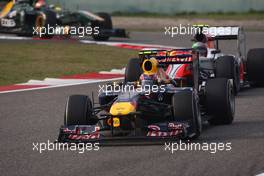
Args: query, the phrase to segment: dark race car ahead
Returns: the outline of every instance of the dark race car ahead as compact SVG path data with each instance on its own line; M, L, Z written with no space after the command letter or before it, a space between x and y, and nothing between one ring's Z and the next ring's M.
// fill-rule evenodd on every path
M169 51L163 50L147 50L139 52L139 58L131 59L126 68L125 81L121 83L111 85L106 91L99 94L99 106L95 106L93 99L92 100L86 95L72 95L68 98L65 109L64 124L60 129L58 142L99 142L104 145L106 142L139 141L143 142L161 140L191 139L199 137L202 130L202 124L205 120L214 125L231 124L234 118L235 112L235 102L232 84L231 80L224 78L212 78L208 77L204 85L200 84L199 55L191 49L178 49ZM181 78L182 80L157 81L152 74L159 70L165 70L170 64L184 64L189 65L189 71L191 71L191 77ZM122 91L114 91L113 87L118 85L123 87ZM186 79L189 80L184 84L180 83ZM140 87L142 91L135 91ZM212 105L218 104L217 108ZM142 79L142 75L147 77Z
M242 88L249 85L254 86L264 86L264 68L263 70L264 62L264 48L257 48L249 50L246 57L245 35L242 27L226 26L210 27L205 25L197 25L196 28L201 30L195 34L193 48L200 52L200 67L204 68L204 73L201 75L209 75L216 78L227 78L233 81L235 93L237 94L240 90ZM220 49L220 41L227 42L231 40L237 40L237 51L235 55L231 54L227 54L223 53ZM169 75L179 77L175 72L179 72L185 66L178 67L176 66L169 68L168 73Z
M44 0L9 0L2 9L0 13L0 33L8 33L26 36L38 35L38 34L43 32L45 33L42 37L49 38L55 35L60 35L69 36L74 33L69 33L70 27L80 28L81 27L85 27L81 32L92 36L94 40L99 40L103 41L107 40L111 37L128 37L128 35L124 29L114 29L112 23L111 16L106 13L99 13L95 14L87 11L65 11L60 8L53 5L48 6ZM46 28L44 32L42 28Z

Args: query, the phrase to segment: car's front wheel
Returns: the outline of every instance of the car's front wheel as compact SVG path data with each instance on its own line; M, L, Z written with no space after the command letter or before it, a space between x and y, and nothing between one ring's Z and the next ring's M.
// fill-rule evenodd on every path
M140 64L140 59L138 58L134 58L130 59L126 67L125 74L125 82L134 82L139 80L140 76L143 72Z
M215 79L211 79L207 81L206 86L206 104L207 112L210 116L209 123L213 125L218 125L231 124L233 121L235 114L235 99L233 86L231 80L224 78L217 78Z
M72 95L68 97L68 98L65 109L64 121L64 125L66 126L75 125L94 125L97 121L98 120L94 117L92 115L93 110L92 103L89 97L84 95Z
M194 139L199 137L201 133L202 129L202 124L200 112L199 103L198 98L193 91L190 90L186 91L181 91L174 94L172 98L173 116L175 121L180 122L188 122L190 125L190 130L188 133L188 138L190 139Z

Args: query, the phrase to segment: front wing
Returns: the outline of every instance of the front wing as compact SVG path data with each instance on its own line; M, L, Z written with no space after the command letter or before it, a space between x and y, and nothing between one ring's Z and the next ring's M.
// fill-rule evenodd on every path
M188 123L170 122L160 123L147 126L143 128L142 133L139 133L135 131L131 131L131 133L127 135L115 135L112 130L107 130L96 125L82 125L66 126L62 126L59 133L58 142L75 143L100 143L100 145L109 144L118 144L141 143L154 143L168 141L172 141L181 139L185 139L186 137L190 136L189 131L189 127L190 127Z

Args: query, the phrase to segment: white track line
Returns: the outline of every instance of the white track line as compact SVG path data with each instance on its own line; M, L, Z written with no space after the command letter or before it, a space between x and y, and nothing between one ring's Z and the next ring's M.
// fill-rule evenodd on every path
M32 40L32 38L26 37L12 36L0 36L0 39L7 40L7 39L10 40Z
M46 85L51 86L67 84L76 83L80 83L84 82L93 81L100 80L98 79L66 79L50 78L45 78L43 81L39 80L29 80L29 81L25 83L15 84L18 85Z
M31 88L27 89L21 89L17 90L5 91L0 92L0 94L12 93L17 92L22 92L26 91L39 90L46 89L57 88L71 86L82 85L87 84L102 83L100 82L115 81L122 80L123 78L124 77L121 77L117 78L108 79L100 80L92 80L84 82L74 83L59 85L50 86L44 87Z

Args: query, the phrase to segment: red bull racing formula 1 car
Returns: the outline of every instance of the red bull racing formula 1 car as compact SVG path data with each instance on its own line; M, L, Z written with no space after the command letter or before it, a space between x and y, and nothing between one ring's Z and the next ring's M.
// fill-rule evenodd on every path
M231 124L234 118L235 112L235 103L232 80L224 78L200 77L199 56L193 49L176 49L174 50L148 50L140 51L139 58L131 59L126 68L125 78L124 82L113 84L104 91L99 93L99 105L95 106L94 100L85 95L71 95L67 100L64 119L64 124L60 129L58 142L98 142L102 144L109 142L134 141L139 141L143 142L161 140L191 139L199 137L202 131L202 124L205 120L214 125ZM176 79L151 79L161 70L165 71L169 65L184 64L187 66L185 72L191 73L183 77ZM120 86L119 90L115 91L114 86ZM217 108L211 105L218 104ZM142 75L146 79L141 79Z

